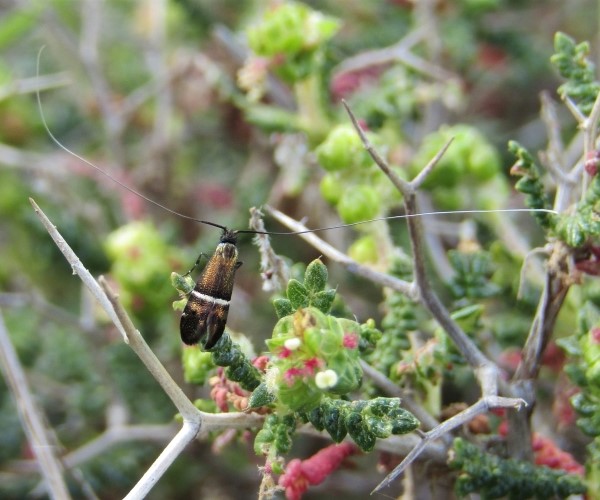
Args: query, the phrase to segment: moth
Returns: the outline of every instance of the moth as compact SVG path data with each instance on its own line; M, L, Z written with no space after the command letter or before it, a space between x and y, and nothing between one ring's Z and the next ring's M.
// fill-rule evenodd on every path
M183 311L180 321L180 332L182 341L188 345L201 344L205 350L210 350L223 335L228 315L236 271L243 263L238 260L237 237L237 232L224 228L218 245L197 280L194 289L190 292L188 301Z

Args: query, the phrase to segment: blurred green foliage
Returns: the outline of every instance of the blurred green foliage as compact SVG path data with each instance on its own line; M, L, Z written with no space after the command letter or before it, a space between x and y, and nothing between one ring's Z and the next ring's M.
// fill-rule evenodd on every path
M573 41L596 36L595 18L586 14L595 4L585 0L579 8L565 9L561 2L470 0L442 2L431 12L403 0L374 2L348 1L275 2L190 0L93 3L54 0L0 6L0 306L32 389L65 450L76 450L108 429L115 405L129 424L164 424L173 420L174 407L119 336L81 291L80 284L37 220L27 200L33 196L93 274L109 273L144 336L169 370L194 397L209 399L206 388L187 386L209 380L215 360L186 349L182 368L177 316L169 305L177 297L169 283L170 272L186 272L201 251L210 254L218 239L217 230L177 218L146 203L53 145L42 126L33 90L39 88L51 131L69 148L110 172L114 177L174 210L234 228L245 228L248 208L268 201L315 227L398 213L402 199L362 149L338 100L345 97L372 141L400 177L413 178L451 135L455 142L426 186L426 202L435 210L546 206L547 187L534 167L531 153L546 142L538 128L538 91L560 86L549 60L556 28L575 36L557 35L553 62L567 82L558 91L588 108L597 87L586 44ZM471 379L455 375L463 372L462 360L444 332L404 295L380 291L330 266L329 284L338 286L347 303L333 302L332 315L358 318L357 322L335 318L335 323L360 325L361 343L350 365L357 365L359 348L375 368L414 393L434 415L445 403L468 400ZM507 218L476 218L475 231L481 252L445 254L465 241L457 218L450 218L438 235L444 247L429 258L436 285L469 334L492 351L523 344L540 292L535 286L516 299L524 251L506 231ZM241 444L217 459L203 443L178 460L150 497L235 497L258 489L255 474L240 473L243 466L254 467L251 450ZM246 237L238 241L244 264L238 274L228 325L253 339L256 352L262 352L277 320L268 295L260 291L257 253ZM82 474L101 498L122 498L162 448L163 443L124 442L81 466ZM396 247L409 248L405 225L395 221L388 226L376 224L330 233L337 246L357 259L410 281L412 271ZM9 470L17 460L31 457L8 389L0 382L0 468ZM288 451L294 424L273 415L261 433L277 453ZM2 498L24 497L37 485L37 476L23 472L0 484ZM273 238L275 250L299 262L310 262L319 255L293 238ZM514 201L506 166L514 161L504 147L509 138L520 142L511 148L527 171L519 182L525 197ZM511 225L532 247L543 243L545 234L525 218ZM283 317L309 297L299 281L295 292L278 301L278 314ZM556 334L563 337L574 322L580 303L571 295ZM234 356L255 387L258 380L240 350ZM579 332L572 355L588 364ZM351 57L369 52L381 64L359 64ZM39 79L35 77L35 54L45 44ZM563 238L575 246L582 237L568 227ZM596 205L597 176L584 203ZM364 444L390 433L382 429L364 436ZM366 491L373 487L371 469L362 472ZM70 477L73 496L81 496L81 486ZM566 126L561 135L566 142L576 133ZM366 386L362 396L380 394L373 386ZM312 447L309 439L297 445L304 452ZM357 373L345 392L358 387ZM538 216L544 232L550 217Z

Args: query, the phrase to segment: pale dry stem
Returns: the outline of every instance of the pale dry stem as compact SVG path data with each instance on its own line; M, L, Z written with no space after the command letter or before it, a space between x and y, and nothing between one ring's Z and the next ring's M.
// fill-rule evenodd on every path
M63 465L57 453L57 447L50 437L51 432L46 426L44 416L36 404L27 382L26 376L10 338L0 310L0 366L6 382L13 395L20 419L31 449L36 458L41 474L45 481L47 492L51 498L62 499L67 499L71 498L63 476L64 472Z
M119 302L117 297L102 277L99 284L85 268L79 259L52 223L32 199L30 199L36 213L74 271L93 294L122 335L124 340L132 348L172 401L184 419L183 426L127 496L128 500L144 498L172 463L192 440L202 432L202 436L210 431L231 428L243 428L260 426L263 418L254 414L238 413L210 414L199 411L187 397L171 377L146 343Z

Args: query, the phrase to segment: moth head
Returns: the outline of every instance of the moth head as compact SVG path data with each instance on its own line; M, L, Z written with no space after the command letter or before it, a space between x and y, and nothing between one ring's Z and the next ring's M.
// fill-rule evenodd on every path
M237 231L231 230L225 228L222 234L220 239L220 243L229 243L235 245L236 245L237 239Z

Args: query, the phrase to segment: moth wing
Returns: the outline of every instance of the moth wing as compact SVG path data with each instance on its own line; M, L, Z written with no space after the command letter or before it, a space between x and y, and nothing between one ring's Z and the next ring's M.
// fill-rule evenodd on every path
M201 308L196 304L188 304L184 309L180 322L180 332L182 341L188 345L194 345L206 339L203 349L209 349L213 347L223 334L228 314L228 306L221 305L206 301L202 303Z
M188 305L186 305L180 320L180 332L182 341L187 345L194 345L199 342L206 328L206 316L200 313Z
M206 332L208 336L207 340L204 346L205 351L212 348L222 336L225 328L228 314L228 306L212 304L206 319Z

